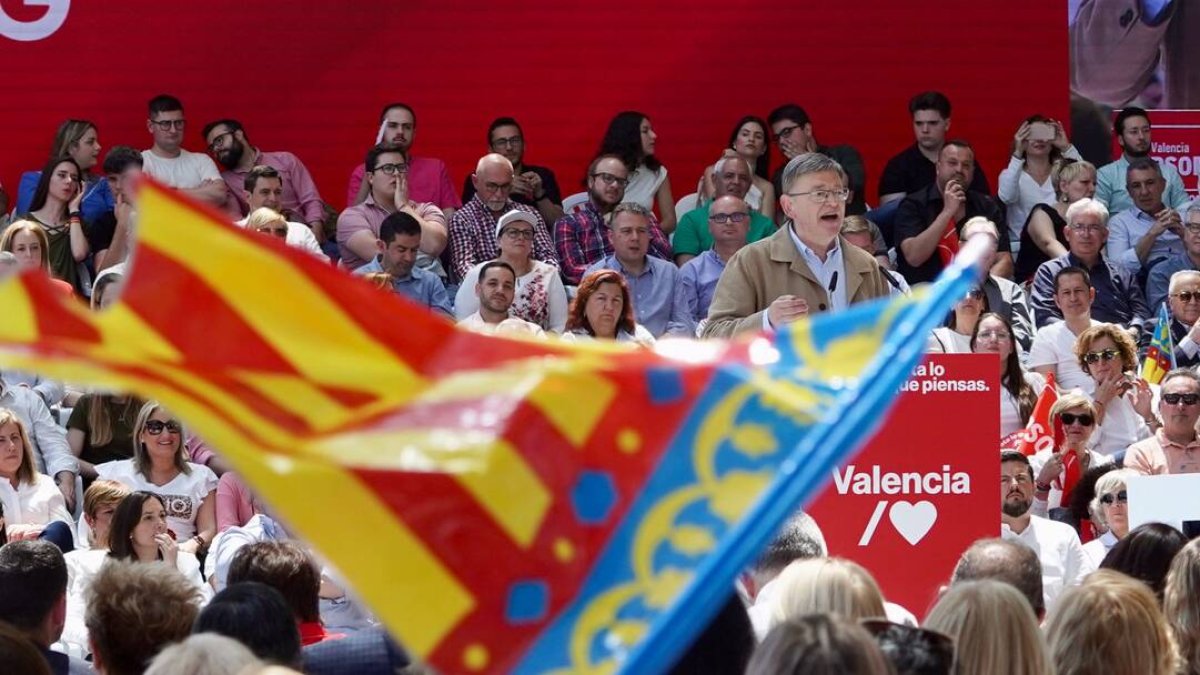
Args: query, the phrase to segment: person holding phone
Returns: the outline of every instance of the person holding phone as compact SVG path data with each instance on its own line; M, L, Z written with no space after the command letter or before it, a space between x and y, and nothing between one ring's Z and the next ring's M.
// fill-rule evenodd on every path
M67 282L81 295L83 290L78 266L88 257L90 249L80 209L84 195L81 180L82 172L76 161L68 155L52 159L45 165L31 201L29 212L18 216L18 220L33 220L45 229L48 239L48 255L52 276Z
M1032 210L1037 204L1053 204L1056 200L1056 187L1052 179L1052 169L1055 163L1064 157L1080 161L1081 156L1068 139L1061 123L1038 114L1026 118L1015 133L1012 145L1012 156L1008 165L1000 174L997 195L1006 207L1009 234L1016 254L1021 240L1021 235Z
M1148 437L1160 425L1152 410L1152 392L1148 383L1135 375L1137 367L1136 346L1131 336L1118 326L1106 323L1090 327L1079 335L1075 344L1075 353L1081 368L1095 383L1092 399L1095 408L1098 427L1092 446L1097 453L1120 461L1131 444Z

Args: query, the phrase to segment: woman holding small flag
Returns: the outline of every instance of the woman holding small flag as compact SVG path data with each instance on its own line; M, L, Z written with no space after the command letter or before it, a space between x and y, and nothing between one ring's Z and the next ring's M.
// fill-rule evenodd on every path
M1097 425L1097 406L1082 394L1072 393L1061 396L1053 406L1050 413L1051 427L1056 430L1056 437L1061 439L1057 447L1039 452L1029 459L1035 474L1035 487L1033 509L1035 515L1047 516L1050 510L1069 504L1072 491L1085 471L1092 467L1113 462L1112 458L1089 449L1090 442Z

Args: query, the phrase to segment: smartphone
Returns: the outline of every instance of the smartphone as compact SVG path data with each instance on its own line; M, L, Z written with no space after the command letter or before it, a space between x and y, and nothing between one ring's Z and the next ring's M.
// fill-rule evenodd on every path
M1054 139L1056 134L1054 127L1046 123L1041 122L1031 123L1029 139L1035 141L1050 141Z

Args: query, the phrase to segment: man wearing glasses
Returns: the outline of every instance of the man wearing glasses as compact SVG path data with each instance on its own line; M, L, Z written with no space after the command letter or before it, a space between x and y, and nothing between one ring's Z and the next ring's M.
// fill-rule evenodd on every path
M912 285L933 281L957 251L960 228L969 219L981 216L997 225L1001 239L990 274L1011 278L1013 266L1007 223L995 201L986 194L969 189L976 173L974 151L966 141L952 140L942 145L935 167L936 178L932 183L906 196L897 209L894 221L894 242L898 253L897 269ZM883 235L888 239L886 228Z
M1155 311L1166 299L1169 285L1176 273L1185 270L1200 270L1200 199L1189 205L1184 213L1182 228L1182 236L1184 251L1169 257L1151 268L1147 282L1147 297L1151 311Z
M1166 300L1170 313L1170 330L1172 339L1174 364L1175 368L1190 368L1200 365L1200 269L1185 269L1174 272L1170 278ZM1151 329L1150 334L1156 332Z
M554 241L564 282L577 287L588 266L613 252L608 223L615 207L623 201L628 179L629 171L622 159L614 155L599 155L589 165L586 180L588 201L573 213L564 216L554 223ZM651 213L649 255L670 261L672 249L667 237Z
M673 244L676 263L681 266L714 246L714 240L711 234L711 210L716 201L728 196L742 203L752 184L751 169L745 160L737 156L726 155L714 163L712 173L715 199L710 203L688 212L681 218L674 235ZM755 210L749 210L747 218L743 244L766 238L775 232L774 222Z
M151 99L148 104L147 128L153 139L153 147L142 152L143 170L160 183L175 188L196 199L221 207L227 207L228 190L214 162L206 155L187 151L181 147L186 123L182 103L173 96L162 94Z
M1145 475L1192 473L1200 472L1200 440L1197 436L1196 426L1200 416L1200 376L1188 368L1178 368L1168 373L1161 382L1159 409L1162 425L1151 437L1135 443L1129 447L1124 460L1124 466Z
M387 216L397 212L404 212L416 219L421 226L421 241L416 266L442 278L446 275L438 259L447 243L447 228L442 210L432 203L418 203L411 198L408 183L406 156L397 146L379 144L367 153L364 164L366 168L365 181L369 188L369 193L364 201L343 211L337 220L337 239L342 265L349 270L356 270L375 258L378 253L377 244L381 224Z
M518 122L512 117L501 117L494 120L488 128L488 142L490 151L502 155L512 163L514 170L513 186L510 195L514 202L534 207L546 223L553 223L563 216L561 193L554 174L549 168L523 163L523 154L526 148L524 134ZM472 177L468 176L464 182L462 203L470 202L476 191Z
M1055 600L1067 587L1077 585L1092 569L1075 530L1070 525L1034 515L1032 511L1035 487L1033 470L1027 457L1020 452L1008 450L1000 452L1001 471L1000 492L1002 508L1001 519L1001 539L1027 546L1037 553L1041 565L1044 602L1047 612L1052 610Z
M242 214L247 215L253 210L243 195L248 172L258 166L274 167L282 181L282 202L275 210L281 210L290 220L299 220L307 224L318 242L324 241L324 205L309 171L295 154L286 151L264 152L250 144L241 123L233 119L223 119L208 123L202 133L206 145L216 160L224 169L221 173Z
M680 268L680 282L691 320L698 325L707 318L716 286L729 260L748 243L747 234L756 213L742 198L731 194L717 197L706 210L708 226L706 234L711 245L697 256L691 258ZM685 221L681 220L676 233L676 241ZM761 216L769 228L774 229L769 219Z
M788 219L773 236L746 246L730 260L716 287L703 333L705 337L728 337L745 332L774 330L809 314L841 310L852 304L889 295L890 287L873 256L843 240L840 236L849 191L846 187L847 176L835 160L818 153L804 153L793 158L784 169L780 206Z
M811 121L806 111L794 102L776 107L767 118L773 141L777 144L786 161L806 152L817 152L832 158L841 165L848 178L847 188L851 189L851 195L847 202L846 211L847 215L860 215L866 213L865 198L865 187L866 179L864 162L858 150L849 145L822 146L816 140ZM783 194L782 179L783 167L774 174L773 183L777 194Z

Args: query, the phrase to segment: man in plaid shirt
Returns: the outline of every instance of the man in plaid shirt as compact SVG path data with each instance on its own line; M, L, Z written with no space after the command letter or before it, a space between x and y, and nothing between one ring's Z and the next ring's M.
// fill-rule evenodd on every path
M510 197L515 172L510 161L500 154L490 153L479 160L472 181L476 191L475 196L452 216L449 231L453 277L460 281L474 265L494 259L500 256L495 233L500 216L514 209L525 211L535 216L532 258L557 266L558 262L548 228L538 212L531 207L513 202Z
M614 155L600 155L590 164L587 176L588 201L574 212L566 215L555 223L554 240L564 280L570 285L578 285L586 270L591 264L614 252L608 225L613 210L623 199L628 179L629 170L620 158ZM651 235L649 255L672 262L672 254L670 242L651 213L650 225Z

